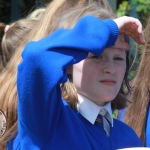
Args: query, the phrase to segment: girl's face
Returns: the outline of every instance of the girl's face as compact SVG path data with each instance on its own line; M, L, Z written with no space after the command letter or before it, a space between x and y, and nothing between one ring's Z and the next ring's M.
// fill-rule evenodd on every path
M95 56L91 53L89 53L88 57L84 60L74 65L73 66L73 83L75 86L79 94L83 95L91 100L98 105L103 105L106 103L104 102L112 101L117 95L121 87L124 77L126 69L126 54L125 50L117 49L118 48L109 47L111 48L106 48L102 54L99 57Z

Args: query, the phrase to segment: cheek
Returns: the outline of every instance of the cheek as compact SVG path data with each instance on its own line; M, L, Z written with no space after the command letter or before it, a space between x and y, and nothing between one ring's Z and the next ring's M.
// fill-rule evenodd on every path
M122 82L124 78L126 69L126 64L124 65L118 66L117 69L117 73L120 80Z
M82 61L77 64L76 63L73 67L73 83L74 85L77 89L78 90L82 88L83 87L87 86L89 83L94 82L93 79L94 81L99 71L97 70L99 70L97 66L95 64L91 63L90 63L86 60L87 61Z
M87 83L90 82L94 82L94 80L95 80L99 73L99 71L100 69L98 64L92 63L88 61L87 60L84 64L83 71L82 69L83 72L82 73L83 77L83 81Z
M80 86L82 78L82 74L83 66L83 62L82 61L78 63L74 65L73 64L72 73L72 78L74 86L78 89Z

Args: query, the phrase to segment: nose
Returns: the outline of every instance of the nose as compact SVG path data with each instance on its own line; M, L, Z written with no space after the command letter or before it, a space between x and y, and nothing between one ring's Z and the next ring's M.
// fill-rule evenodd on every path
M109 60L107 60L103 65L103 73L113 75L115 73L116 69L113 61Z

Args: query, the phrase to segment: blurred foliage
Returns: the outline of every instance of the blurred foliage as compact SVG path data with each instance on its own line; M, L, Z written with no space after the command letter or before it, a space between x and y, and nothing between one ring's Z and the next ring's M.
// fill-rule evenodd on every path
M136 9L137 12L141 12L148 13L146 12L150 11L150 6L149 8L150 4L150 0L133 0L133 3L136 4L137 4Z
M23 0L19 0L18 3L19 6L23 8L25 7L25 4Z
M129 14L129 8L130 10L129 5L129 1L123 1L119 6L116 12L116 13L118 17L126 15L128 16Z
M135 6L135 8L132 8L131 6L131 2L128 0L123 0L121 4L119 6L116 12L117 16L129 15L130 10L133 9L139 13L139 15L144 14L146 14L147 15L150 10L150 0L132 0L132 4L136 5Z
M145 27L147 23L147 19L150 14L150 0L123 0L119 5L117 10L116 11L116 15L119 17L124 15L129 16L131 11L135 11L136 14L137 12L139 20L142 22L143 26L144 27Z
M3 8L4 6L4 4L3 4L2 0L0 0L0 8Z
M114 110L116 111L113 111L113 118L118 118L118 110Z

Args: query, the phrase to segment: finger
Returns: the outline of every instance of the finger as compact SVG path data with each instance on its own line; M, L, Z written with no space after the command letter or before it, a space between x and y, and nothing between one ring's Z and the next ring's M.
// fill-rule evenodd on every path
M141 45L142 43L144 46L145 42L146 44L143 32L140 36Z
M126 31L127 36L128 35L136 41L134 42L140 43L140 40L139 35L136 34L132 32L128 31Z
M138 37L136 34L129 30L127 30L123 32L125 33L123 34L127 35L135 40L135 42L140 43L139 35Z
M139 37L140 34L137 30L137 26L136 25L132 25L124 29L121 33L125 34L129 36L135 35L135 36Z
M138 32L141 33L142 33L142 26L141 22L137 19L135 19L135 23L134 23L138 28Z
M138 30L137 36L139 37L139 41L138 44L145 44L145 40L144 35L142 31L142 26L141 22L137 19L135 19L135 23L131 26L131 29L135 28L136 25L137 27L137 32Z
M135 40L135 42L137 42L139 44L145 44L145 41L143 33L140 33L136 32L129 28L128 30L124 31L124 35L125 34L129 36Z
M138 33L142 33L142 26L141 22L137 19L132 17L127 17L129 18L128 23L130 22L130 27L133 25L137 26L137 29ZM130 21L129 22L129 20L130 20Z
M141 44L144 45L145 43L145 39L143 33L138 35L129 31L127 31L126 34L130 36L130 37L134 39L137 44Z

